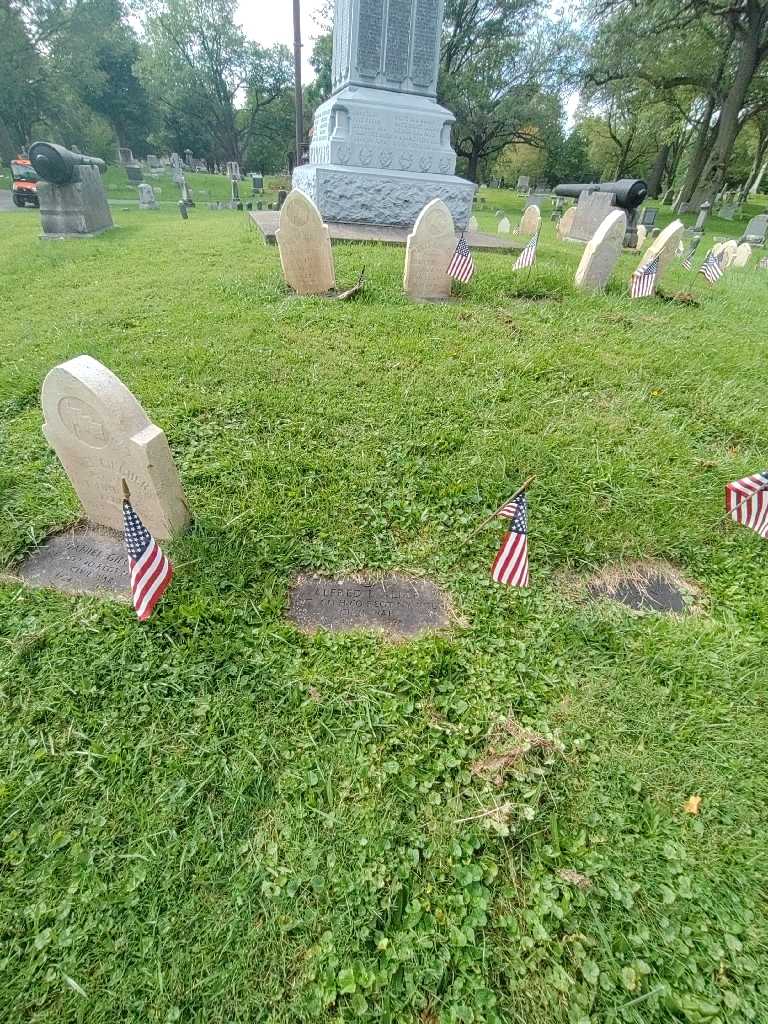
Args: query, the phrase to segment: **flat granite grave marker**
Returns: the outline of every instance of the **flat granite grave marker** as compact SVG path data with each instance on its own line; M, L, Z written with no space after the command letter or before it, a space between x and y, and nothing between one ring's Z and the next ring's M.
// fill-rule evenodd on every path
M126 480L131 491L133 504L150 532L158 539L166 539L184 529L189 521L188 507L164 432L150 421L135 397L111 371L90 356L83 355L54 367L43 381L41 400L44 417L43 433L60 460L83 506L89 523L121 532L123 527L121 480Z
M451 291L451 279L447 272L456 246L454 223L448 206L441 199L434 199L423 208L416 221L413 230L407 240L404 275L404 290L414 300L439 300L449 298Z
M19 575L28 586L45 587L73 594L107 594L127 602L130 598L130 581L127 555L122 536L114 532L88 526L71 529L49 538L26 559L19 569Z
M629 566L624 571L610 569L598 575L587 583L586 592L594 600L608 599L639 613L683 614L700 610L701 596L698 588L686 581L672 566L651 563Z
M623 210L614 210L604 220L595 233L592 239L588 242L575 276L575 287L587 291L598 291L604 288L608 281L622 252L623 242L626 229L626 216Z
M335 274L329 232L315 204L303 193L295 189L287 197L280 211L280 225L276 235L285 282L299 295L323 295L335 288Z
M287 617L305 632L325 630L341 632L364 629L382 631L398 638L415 638L425 633L444 629L456 621L448 597L434 582L393 573L378 578L342 576L332 578L316 575L300 576L291 591Z

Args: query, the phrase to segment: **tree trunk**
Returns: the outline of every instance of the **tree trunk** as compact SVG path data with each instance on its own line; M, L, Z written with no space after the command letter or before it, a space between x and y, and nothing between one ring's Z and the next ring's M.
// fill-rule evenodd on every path
M653 166L647 179L648 195L651 198L658 198L662 179L668 161L671 145L665 142L660 148Z
M688 204L697 186L705 165L711 133L710 125L715 105L715 98L709 96L702 119L698 137L689 164L678 202L675 207L675 212L679 213L684 205Z
M478 170L480 159L480 151L473 141L471 152L468 159L468 167L467 176L470 181L477 183L478 177Z
M761 124L758 130L758 140L754 158L748 179L744 189L744 199L749 194L756 194L758 190L765 168L765 158L768 151L768 127L764 128Z
M759 63L760 31L757 25L752 26L740 35L740 50L734 79L721 110L716 136L698 187L692 200L693 206L699 206L705 201L712 203L724 184L735 141L741 126L739 115ZM758 16L764 16L761 10Z

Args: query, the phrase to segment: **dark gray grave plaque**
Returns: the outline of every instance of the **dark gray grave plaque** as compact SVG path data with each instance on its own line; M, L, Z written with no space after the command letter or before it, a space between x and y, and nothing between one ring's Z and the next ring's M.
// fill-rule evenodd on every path
M638 612L685 613L690 603L687 599L687 595L678 582L658 572L651 572L646 576L631 574L610 581L597 580L590 583L587 588L590 596L596 599L607 598Z
M382 630L396 637L409 638L447 627L454 621L449 599L433 581L396 574L389 574L379 578L363 577L340 577L332 578L315 575L299 577L291 592L288 618L305 631L313 632L321 629L340 632L364 629Z
M86 526L75 528L51 537L27 557L18 570L19 575L28 586L50 588L73 594L105 594L120 600L130 600L130 586L127 555L121 534Z

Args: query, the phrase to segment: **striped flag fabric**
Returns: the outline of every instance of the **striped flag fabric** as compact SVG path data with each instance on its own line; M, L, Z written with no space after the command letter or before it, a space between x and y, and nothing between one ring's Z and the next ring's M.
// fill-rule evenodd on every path
M529 583L528 550L527 528L528 522L527 500L524 492L513 499L497 514L509 520L508 528L505 533L491 569L492 578L495 582L517 587L527 587Z
M132 601L140 622L147 620L170 583L173 575L173 566L144 525L128 499L123 499L124 540L128 555Z
M763 270L768 268L768 255L760 260L757 264L757 269Z
M463 234L459 239L448 269L448 275L453 278L463 283L469 282L474 274L475 270L475 265L468 244Z
M541 228L540 227L527 243L513 266L513 271L524 269L532 267L535 262L538 242Z
M693 258L700 244L701 238L698 238L693 241L689 250L682 259L682 267L688 271L693 270Z
M755 531L763 538L768 539L768 469L759 473L726 484L726 511L732 520Z
M701 267L699 272L703 274L706 279L709 283L714 285L722 278L724 273L720 256L710 252Z
M655 293L660 264L660 253L651 262L644 266L637 269L633 274L630 283L630 296L632 299L652 297Z

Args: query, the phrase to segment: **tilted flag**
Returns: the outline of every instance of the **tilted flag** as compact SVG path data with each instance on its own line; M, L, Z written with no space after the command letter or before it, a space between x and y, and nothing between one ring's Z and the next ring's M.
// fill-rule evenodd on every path
M459 239L448 269L448 275L453 278L465 284L470 281L475 271L475 267L469 246L462 234Z
M630 283L630 297L633 299L653 296L655 293L660 264L660 253L652 261L643 267L638 268L633 274Z
M716 284L723 276L723 268L720 256L710 252L701 267L699 272L702 273L710 284Z
M147 620L170 583L173 575L173 566L142 522L128 499L123 499L124 542L128 553L132 599L139 621Z
M757 264L757 269L763 270L768 268L768 256L761 259Z
M536 259L536 254L540 231L540 227L526 245L513 266L513 271L524 269L532 267Z
M527 526L528 516L526 494L522 493L514 498L498 512L498 516L509 519L509 524L491 569L492 578L495 582L518 587L527 587L529 582Z
M732 520L753 530L762 537L768 539L768 469L759 473L726 484L726 511Z
M683 268L690 272L693 268L693 258L699 246L701 239L697 238L692 244L689 250L682 260L682 264Z

